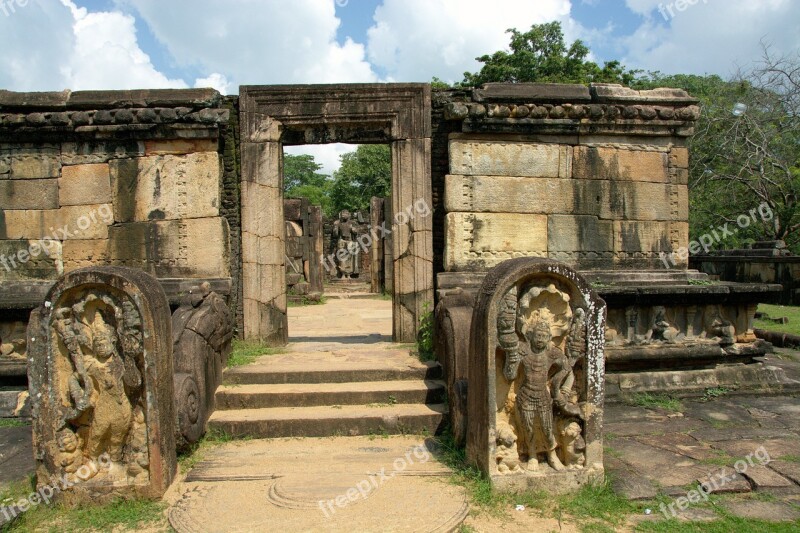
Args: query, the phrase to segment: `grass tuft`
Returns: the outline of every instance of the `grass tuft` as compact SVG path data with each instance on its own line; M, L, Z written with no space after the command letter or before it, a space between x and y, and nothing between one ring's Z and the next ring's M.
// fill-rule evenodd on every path
M650 409L661 409L672 412L679 412L683 410L683 405L679 400L668 395L662 394L638 393L625 400L627 404Z
M276 355L284 352L283 348L273 348L259 342L247 341L239 339L234 339L232 352L229 357L227 366L230 368L247 365L252 363L260 357L267 355Z

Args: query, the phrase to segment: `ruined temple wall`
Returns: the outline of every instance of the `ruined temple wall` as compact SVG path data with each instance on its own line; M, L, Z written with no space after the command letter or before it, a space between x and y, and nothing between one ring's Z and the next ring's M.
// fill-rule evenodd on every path
M574 85L490 84L481 90L439 93L434 96L433 187L437 213L435 242L442 255L436 272L481 272L513 257L548 257L581 269L664 269L661 253L671 254L688 245L688 150L685 142L700 111L684 91L664 90L638 92L618 86L596 85L589 87ZM688 257L676 257L669 267L686 270ZM447 166L443 166L446 142Z
M0 281L54 281L59 274L92 265L134 266L161 278L231 278L231 220L236 225L240 202L230 183L239 184L235 140L225 136L233 107L212 90L15 93L0 91L0 260Z

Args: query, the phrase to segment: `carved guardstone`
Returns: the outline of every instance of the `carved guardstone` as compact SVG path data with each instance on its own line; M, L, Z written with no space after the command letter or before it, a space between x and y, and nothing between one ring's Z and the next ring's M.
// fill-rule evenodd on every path
M179 307L172 316L172 332L173 336L175 409L177 417L176 438L179 449L186 449L190 445L199 441L205 431L206 422L214 410L216 390L222 382L222 375L231 351L231 342L233 335L232 316L223 298L212 290L208 282L191 288L188 294L184 296Z
M467 458L490 478L500 490L542 490L559 493L576 490L583 484L603 478L602 418L604 395L604 338L606 306L581 276L565 265L548 259L522 258L506 261L489 271L478 294L472 318L469 372Z
M62 496L66 502L99 501L120 497L160 498L170 485L176 472L173 395L173 368L170 311L167 299L158 281L142 271L123 267L88 267L62 276L50 290L43 305L32 312L28 330L29 374L33 419L33 442L37 467L37 484L41 487L55 484L63 490Z

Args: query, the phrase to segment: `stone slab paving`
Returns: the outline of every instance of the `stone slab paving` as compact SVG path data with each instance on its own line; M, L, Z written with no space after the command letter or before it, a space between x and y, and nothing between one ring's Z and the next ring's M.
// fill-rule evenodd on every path
M32 431L30 426L0 428L0 489L7 485L27 479L35 470L32 445Z
M338 437L319 439L282 439L233 442L213 450L180 482L174 485L168 498L177 499L169 512L170 523L179 533L249 531L452 531L462 523L469 510L464 489L449 483L450 471L435 459L435 443L420 437L369 438L365 437Z
M736 516L776 521L800 519L798 500L800 493L800 430L797 426L797 419L800 414L800 397L784 396L769 396L727 395L713 399L684 399L678 412L621 404L607 406L605 422L606 438L606 467L616 492L634 500L650 500L658 493L674 498L685 496L701 482L710 493L726 494L725 509ZM683 520L713 519L714 515L698 504L677 514ZM652 517L638 518L634 521L663 519L657 511Z

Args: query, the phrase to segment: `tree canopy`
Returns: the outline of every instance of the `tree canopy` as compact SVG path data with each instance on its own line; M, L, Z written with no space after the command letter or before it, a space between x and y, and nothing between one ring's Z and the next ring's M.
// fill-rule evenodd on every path
M346 208L351 211L369 211L371 197L385 197L391 194L392 165L389 145L379 144L376 145L361 145L353 152L346 153L341 156L341 167L333 174L333 183L331 189L331 199L334 214Z
M307 198L311 204L321 206L325 214L329 215L332 208L330 193L332 182L328 176L319 172L323 168L314 159L312 155L305 154L299 155L286 154L283 161L284 183L284 194L286 198Z
M474 87L489 82L591 83L598 82L630 84L635 78L637 71L628 70L618 61L605 62L602 67L587 59L590 53L589 49L582 41L577 40L567 47L560 22L532 25L530 30L523 33L515 29L506 30L511 36L509 46L510 52L502 50L475 59L484 65L478 73L465 72L461 85Z

